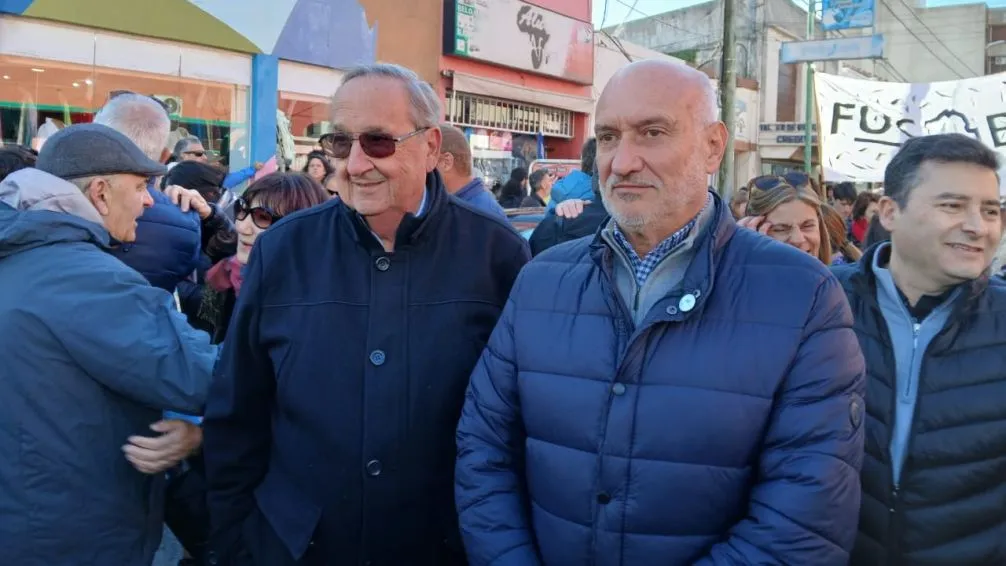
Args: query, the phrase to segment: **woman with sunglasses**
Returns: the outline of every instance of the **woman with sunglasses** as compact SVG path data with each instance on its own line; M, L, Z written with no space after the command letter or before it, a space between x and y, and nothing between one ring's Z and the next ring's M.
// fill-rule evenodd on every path
M776 240L790 245L819 258L826 266L832 262L830 238L822 214L822 203L812 180L805 173L793 172L784 176L768 175L755 178L748 185L749 200L746 211L747 216L738 221L738 225L753 229Z
M246 264L256 240L260 234L286 215L326 202L330 198L322 186L309 176L298 173L273 173L254 182L234 204L235 225L238 241L235 255L220 261L207 272L200 317L212 325L214 344L223 341L242 281L242 269Z

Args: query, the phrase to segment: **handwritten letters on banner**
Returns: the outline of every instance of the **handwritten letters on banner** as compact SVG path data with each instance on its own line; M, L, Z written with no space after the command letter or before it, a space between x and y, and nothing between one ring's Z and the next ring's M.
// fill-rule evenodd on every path
M825 181L844 181L882 182L885 167L902 142L910 137L939 133L960 133L978 139L1001 154L1006 163L1006 73L961 80L918 84L882 82L849 78L821 73L814 73Z

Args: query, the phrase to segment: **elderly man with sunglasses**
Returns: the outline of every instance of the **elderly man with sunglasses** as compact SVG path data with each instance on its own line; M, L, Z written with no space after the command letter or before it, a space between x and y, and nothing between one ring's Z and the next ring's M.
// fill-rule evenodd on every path
M736 226L727 205L707 188L708 175L718 170L727 136L708 77L687 66L648 59L624 67L606 84L595 113L599 193L611 217L594 236L557 245L538 255L521 273L498 325L473 375L459 425L456 493L461 529L471 566L696 566L760 565L847 566L856 531L863 436L863 363L842 289L824 265L805 254Z
M349 71L333 99L333 133L324 137L323 148L333 158L342 199L285 217L259 236L252 250L205 413L205 454L213 528L211 561L221 564L370 564L374 566L449 566L465 564L453 500L454 434L468 378L504 306L512 284L530 255L526 243L504 220L451 199L436 168L441 153L440 106L437 94L411 71L394 65L373 65Z

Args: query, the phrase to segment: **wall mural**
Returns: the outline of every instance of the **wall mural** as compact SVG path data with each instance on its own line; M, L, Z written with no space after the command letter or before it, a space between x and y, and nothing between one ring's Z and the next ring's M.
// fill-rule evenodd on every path
M0 12L183 42L249 53L271 54L283 59L335 68L373 61L375 57L375 30L368 26L364 10L356 0L179 0L159 0L155 2L138 2L134 0L104 0L81 11L80 0L0 0Z

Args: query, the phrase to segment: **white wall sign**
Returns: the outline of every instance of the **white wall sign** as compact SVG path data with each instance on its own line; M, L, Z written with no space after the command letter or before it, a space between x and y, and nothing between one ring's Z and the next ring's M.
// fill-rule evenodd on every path
M961 133L981 141L999 153L1006 163L1006 73L960 80L931 83L892 83L855 79L815 72L815 78L825 179L831 181L881 182L888 162L904 141L911 137L941 133Z
M508 67L554 76L583 84L592 84L594 64L593 24L574 19L519 0L456 0L446 3L445 50L447 54L477 59Z

